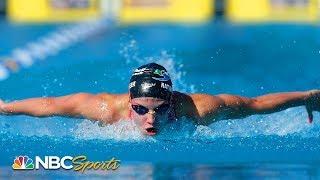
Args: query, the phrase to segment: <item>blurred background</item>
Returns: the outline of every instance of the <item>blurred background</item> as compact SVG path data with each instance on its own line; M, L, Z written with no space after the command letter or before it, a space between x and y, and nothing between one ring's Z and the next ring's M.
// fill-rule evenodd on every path
M312 70L318 65L316 60L320 54L319 45L320 37L318 29L320 1L316 0L177 0L28 0L0 0L0 27L2 31L0 46L0 80L7 80L11 75L15 77L21 73L31 74L24 69L36 64L43 70L61 63L61 59L72 64L77 63L83 59L95 63L101 60L108 64L123 62L122 66L132 69L134 65L146 62L146 58L159 59L163 52L174 59L183 61L174 65L178 67L183 66L191 85L198 84L196 73L207 71L200 88L182 89L191 92L196 89L201 91L218 93L222 92L241 93L247 95L256 95L260 92L285 91L289 89L301 90L310 87L314 88L319 86L319 79ZM245 81L252 82L252 77L261 77L255 80L258 84L253 91L243 87L237 90L233 87ZM122 91L126 91L126 80L120 86ZM231 79L238 78L233 81L229 79L223 80L229 74ZM190 85L177 85L178 89L182 86L189 87ZM296 81L286 84L294 77ZM219 81L228 81L220 86ZM299 76L291 75L300 72ZM283 71L282 67L286 67L287 71ZM78 90L93 90L84 88ZM47 68L44 64L50 64ZM273 83L276 78L277 84Z
M12 21L25 23L26 22L37 22L41 23L50 22L80 21L85 19L116 18L119 23L142 23L149 22L153 23L162 22L176 22L174 23L184 22L188 23L193 22L201 22L210 21L217 18L222 18L228 21L235 22L254 22L258 23L265 22L302 22L315 23L319 17L318 11L319 7L319 0L261 0L257 1L251 0L201 0L203 1L190 0L104 0L31 0L27 2L20 0L0 0L1 13Z
M251 0L201 0L203 1L190 0L99 0L31 0L27 2L20 0L0 0L1 13L9 19L16 22L52 22L75 21L80 21L86 19L93 19L110 17L115 18L121 23L136 23L149 22L153 23L160 22L203 22L212 20L216 18L222 18L232 22L310 22L316 22L319 17L318 11L319 7L319 0L261 0L257 1Z
M98 32L102 32L107 23L112 24L109 29L113 29L117 27L124 33L129 32L131 27L141 26L135 30L147 30L154 29L158 24L158 30L148 34L154 45L159 45L165 50L171 50L179 47L171 47L171 43L181 46L179 37L188 35L187 29L194 30L198 28L198 32L189 32L193 38L189 42L196 46L205 46L210 43L206 35L210 33L215 36L211 43L222 42L233 46L239 42L248 42L255 32L245 33L251 30L268 31L270 35L275 31L280 34L275 37L267 37L267 35L259 35L253 38L263 38L267 41L261 45L271 45L266 42L272 38L281 38L288 39L285 34L290 33L294 36L303 31L302 28L309 28L308 33L304 33L305 38L299 38L305 40L314 35L313 41L318 41L318 35L314 33L314 27L318 24L320 17L319 13L320 1L316 0L205 0L198 1L194 0L31 0L27 1L21 0L0 0L0 6L2 37L2 48L0 48L0 79L6 79L13 72L19 71L20 67L28 67L39 59L47 59L51 55L63 49L61 46L67 46ZM80 29L76 27L62 30L47 36L43 37L44 33L49 33L68 24L73 25L77 23L96 21L96 25L83 25ZM171 27L180 27L184 31L170 42L167 38L177 32ZM280 27L281 31L277 30L278 26L260 28L269 25L285 25ZM248 54L253 55L260 50L256 49ZM291 42L297 42L298 37L294 37ZM244 49L248 45L239 45ZM123 40L125 36L118 36ZM150 47L141 47L145 50ZM252 25L258 25L254 29ZM124 43L118 40L118 44ZM317 49L319 47L309 47ZM105 36L113 35L110 33Z

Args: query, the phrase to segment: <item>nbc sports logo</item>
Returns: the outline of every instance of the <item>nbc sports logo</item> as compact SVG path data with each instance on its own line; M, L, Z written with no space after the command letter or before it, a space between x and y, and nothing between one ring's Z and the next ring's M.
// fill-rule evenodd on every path
M34 167L33 160L27 156L19 156L14 159L14 164L13 162L12 168L16 170L30 170L34 169Z
M66 170L70 170L73 169L74 171L78 171L83 173L84 171L92 169L97 170L99 169L104 170L116 170L120 165L120 160L113 158L109 160L103 161L99 161L95 162L93 161L89 161L86 156L80 155L82 156L73 157L69 156L65 156L61 158L57 156L46 156L42 158L36 155L34 161L30 158L27 156L20 156L22 155L15 157L12 167L15 170L37 170L41 168L41 167L46 170L54 170L62 168Z

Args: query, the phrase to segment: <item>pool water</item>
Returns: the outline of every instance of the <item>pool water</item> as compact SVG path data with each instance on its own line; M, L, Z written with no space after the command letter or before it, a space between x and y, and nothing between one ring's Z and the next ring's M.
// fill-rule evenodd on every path
M238 178L253 179L260 178L299 179L318 179L320 175L320 138L319 113L315 113L315 120L313 124L307 123L307 115L303 106L268 115L257 115L242 119L217 122L209 126L196 126L187 119L180 119L178 123L167 125L157 137L143 137L129 120L102 127L97 123L82 119L58 117L40 118L24 116L0 116L0 174L1 178L28 176L32 178L46 177L75 179L82 178L93 179L112 178L155 179L172 178L187 179ZM320 46L320 33L319 26L286 24L261 25L236 25L223 22L211 22L200 25L177 25L169 24L126 26L112 26L81 41L58 53L10 75L8 79L0 82L0 97L5 101L44 96L58 96L79 92L100 93L98 92L123 93L127 92L130 74L135 67L148 62L156 62L165 66L173 79L175 90L190 93L207 93L211 94L228 93L252 97L267 93L282 91L297 91L319 88ZM88 171L84 173L62 170L13 171L11 166L15 157L20 155L37 156L71 156L86 155L91 161L102 161L115 157L121 161L120 169L113 171ZM6 56L14 49L22 46L58 29L64 25L17 25L1 20L0 25L3 33L0 45L0 54Z

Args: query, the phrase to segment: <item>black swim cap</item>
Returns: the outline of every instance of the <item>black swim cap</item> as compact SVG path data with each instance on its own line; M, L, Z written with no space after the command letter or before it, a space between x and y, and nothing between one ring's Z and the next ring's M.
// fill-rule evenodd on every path
M133 100L133 98L144 97L152 97L161 99L166 100L170 100L172 93L172 83L169 75L166 69L162 66L158 64L154 63L151 63L141 66L135 70L134 71L132 75L130 80L129 87L130 96Z

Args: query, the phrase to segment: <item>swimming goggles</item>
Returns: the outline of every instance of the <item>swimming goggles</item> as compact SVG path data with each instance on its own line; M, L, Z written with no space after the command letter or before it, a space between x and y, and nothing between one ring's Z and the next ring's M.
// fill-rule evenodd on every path
M147 108L141 105L131 105L132 109L138 114L140 115L144 115L148 113L150 110ZM163 104L154 109L155 113L162 114L166 113L170 107L170 104Z

